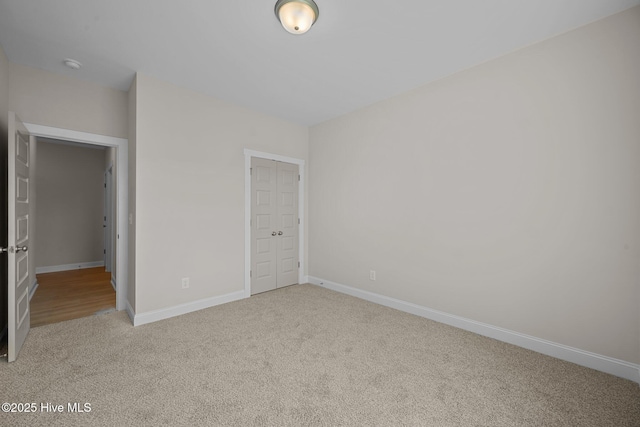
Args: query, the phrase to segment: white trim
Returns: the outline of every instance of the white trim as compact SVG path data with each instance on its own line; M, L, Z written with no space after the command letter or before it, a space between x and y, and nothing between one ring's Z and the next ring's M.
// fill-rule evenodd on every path
M56 139L117 148L117 213L116 217L117 223L116 262L117 269L116 292L116 310L126 310L128 279L128 162L128 140L126 139L40 125L29 123L23 123L32 136Z
M31 135L38 137L51 138L66 141L85 143L92 145L98 145L103 146L116 147L122 144L128 144L128 140L126 139L84 132L29 123L23 123Z
M117 287L115 278L112 274L111 277L111 278L110 282L115 292L117 289Z
M132 324L134 324L135 314L134 310L130 304L128 300L126 302L126 307L125 309L130 320Z
M309 283L402 311L426 318L521 347L563 360L640 383L640 365L556 343L535 337L443 312L400 300L362 290L315 277L309 275Z
M94 261L92 262L74 263L62 265L38 267L35 268L36 274L40 274L56 272L73 270L100 267L104 267L104 261Z
M177 316L204 309L234 301L240 300L245 298L245 292L243 290L223 295L204 299L148 312L134 315L133 320L134 326L138 326ZM131 309L129 305L128 310Z
M298 165L299 169L300 180L298 184L298 215L300 220L299 229L298 260L300 264L298 278L298 283L307 283L304 274L305 269L304 258L304 235L305 225L304 206L305 202L304 198L305 180L305 160L247 149L244 149L245 161L245 289L245 297L250 297L251 293L251 279L250 275L251 265L251 228L250 224L251 216L251 158L254 157L294 164Z
M53 144L66 146L77 147L81 147L87 149L102 150L106 149L102 146L94 145L88 145L83 143L79 143L68 141L56 140L58 139L43 138L43 140L42 141L48 144Z

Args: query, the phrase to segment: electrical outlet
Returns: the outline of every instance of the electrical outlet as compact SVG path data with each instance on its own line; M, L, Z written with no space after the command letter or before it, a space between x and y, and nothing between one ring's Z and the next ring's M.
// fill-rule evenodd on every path
M376 279L376 271L374 270L370 270L370 280L375 281Z
M190 284L189 282L189 278L188 277L186 278L182 278L182 289L185 289L189 288Z

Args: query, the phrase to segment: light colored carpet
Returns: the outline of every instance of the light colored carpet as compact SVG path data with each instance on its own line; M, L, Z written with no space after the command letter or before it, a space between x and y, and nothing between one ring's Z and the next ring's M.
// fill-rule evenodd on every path
M90 413L0 414L0 426L137 425L298 425L545 426L640 426L640 387L635 383L368 302L310 285L300 285L262 294L249 299L134 328L123 311L33 328L16 363L0 365L0 402L48 402L67 406L68 402L91 403Z

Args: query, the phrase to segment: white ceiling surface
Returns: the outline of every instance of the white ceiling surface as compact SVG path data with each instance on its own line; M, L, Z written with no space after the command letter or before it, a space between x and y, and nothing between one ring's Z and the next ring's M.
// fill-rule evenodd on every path
M79 78L127 91L134 75L138 71L208 95L305 125L312 125L333 118L555 35L640 4L639 0L318 0L319 20L306 35L290 35L281 27L274 14L275 0L0 0L0 43L10 61ZM84 65L80 71L67 70L62 63L63 58L74 58Z

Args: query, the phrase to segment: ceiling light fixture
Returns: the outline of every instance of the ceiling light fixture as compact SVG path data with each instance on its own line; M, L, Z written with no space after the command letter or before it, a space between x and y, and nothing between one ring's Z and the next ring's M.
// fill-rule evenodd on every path
M275 6L275 13L285 30L292 34L298 35L306 33L317 20L319 13L317 5L313 0L278 0Z
M64 65L70 68L75 70L79 70L82 66L82 64L76 60L70 59L69 60L68 58L63 60Z

